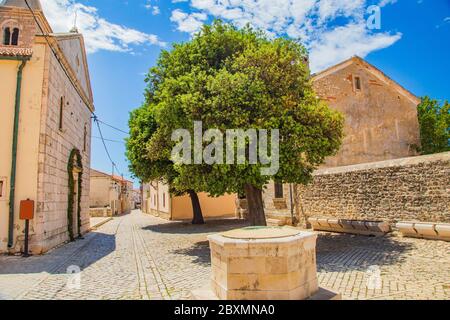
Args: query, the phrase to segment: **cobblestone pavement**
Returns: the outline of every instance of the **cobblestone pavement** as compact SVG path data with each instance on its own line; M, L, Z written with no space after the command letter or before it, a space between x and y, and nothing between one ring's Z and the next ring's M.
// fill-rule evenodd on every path
M193 226L186 223L168 222L136 211L129 215L115 218L81 240L62 246L43 256L25 258L10 256L0 256L0 299L187 299L191 290L207 286L209 282L210 268L209 250L206 235L242 226L242 222L230 220L215 221L203 226ZM391 237L381 238L372 238L321 233L318 240L317 259L320 284L342 293L345 299L450 299L450 244L445 242ZM68 288L68 281L74 277L66 273L69 266L79 266L82 271L80 288ZM367 282L379 274L382 282L373 282L379 289L367 289Z

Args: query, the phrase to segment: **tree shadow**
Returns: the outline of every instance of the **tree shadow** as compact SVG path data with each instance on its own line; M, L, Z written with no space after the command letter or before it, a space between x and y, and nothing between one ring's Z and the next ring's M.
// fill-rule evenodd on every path
M213 233L222 232L238 228L249 226L248 222L244 220L234 219L219 219L217 220L212 220L206 221L206 223L202 225L194 225L189 222L184 221L182 222L166 222L159 224L149 225L142 228L142 230L151 231L156 233L179 234L194 234Z
M327 233L320 233L318 236L316 249L317 257L317 267L319 272L338 272L348 270L366 271L371 266L376 266L393 265L401 262L405 260L408 252L414 249L414 244L399 241L399 239L392 236L376 237L370 237L355 235Z
M209 267L211 263L211 258L210 254L209 241L199 241L201 242L194 243L191 247L187 248L173 250L171 253L173 253L179 255L189 256L194 257L193 263L201 265L207 267Z
M33 255L27 258L20 256L0 256L0 275L15 274L34 274L38 273L61 274L66 274L69 267L74 266L80 268L80 272L116 250L116 236L114 235L97 232L92 232L85 235L83 239L79 239L73 242L65 243L42 255Z
M398 238L389 236L383 237L370 237L345 234L319 233L317 243L317 266L318 272L340 272L349 270L366 271L371 266L375 265L380 267L384 265L391 265L401 263L406 257L407 253L414 249L414 244L398 241ZM187 248L173 250L172 253L179 255L184 255L194 257L193 263L205 266L209 266L211 262L209 245L209 241L200 241Z

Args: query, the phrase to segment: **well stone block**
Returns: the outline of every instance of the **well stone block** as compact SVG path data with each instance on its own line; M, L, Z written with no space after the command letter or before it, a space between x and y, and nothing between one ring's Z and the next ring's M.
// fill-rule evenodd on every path
M209 236L211 252L212 270L211 284L213 293L220 299L225 300L293 300L306 299L317 293L318 287L316 264L316 234L287 227L268 227L264 228L246 228Z

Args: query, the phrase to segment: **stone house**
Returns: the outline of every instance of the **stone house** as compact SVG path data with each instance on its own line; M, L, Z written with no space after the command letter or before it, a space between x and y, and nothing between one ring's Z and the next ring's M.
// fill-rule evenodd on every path
M127 213L134 209L134 197L133 182L116 175L111 175L97 170L91 169L90 172L90 196L89 203L91 216L109 216Z
M93 99L83 37L75 30L62 34L54 33L43 13L39 0L28 0L31 10L23 0L4 0L0 5L0 103L2 110L0 121L0 202L0 252L21 252L24 241L24 222L19 219L20 201L28 199L35 201L34 219L30 223L30 249L33 254L40 254L68 240L73 239L89 230L89 184L91 115L94 110Z
M133 194L132 198L133 200L133 204L132 208L135 209L140 209L141 204L142 200L142 192L140 188L139 189L135 189L133 190Z
M320 98L327 102L330 107L343 113L345 117L344 137L342 147L336 155L328 158L321 169L339 167L408 157L417 155L413 146L420 144L420 137L417 110L420 99L392 80L377 68L358 57L353 57L345 61L316 74L312 78L314 88ZM289 223L295 215L294 209L297 196L297 186L272 183L267 186L263 196L267 216L279 223Z
M170 194L168 185L161 182L155 182L143 184L143 198L142 211L149 214L170 220L192 220L193 216L193 212L190 195L176 196ZM231 218L236 217L236 195L230 194L215 198L209 196L205 193L199 193L198 195L203 214L204 219Z

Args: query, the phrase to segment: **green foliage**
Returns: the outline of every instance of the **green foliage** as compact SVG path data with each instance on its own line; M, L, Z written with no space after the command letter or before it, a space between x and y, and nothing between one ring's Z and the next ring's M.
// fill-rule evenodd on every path
M189 42L175 45L171 51L163 51L156 66L151 69L147 77L146 101L144 106L132 113L130 121L131 134L127 144L127 153L131 163L131 170L138 176L148 181L164 172L169 172L168 176L177 190L193 189L197 192L205 191L214 196L230 193L243 193L246 184L251 184L260 189L272 179L290 183L308 183L314 169L324 162L325 157L332 155L340 148L343 132L343 116L331 110L317 98L312 88L309 70L306 63L307 53L303 46L296 41L285 39L270 39L263 34L248 27L239 29L232 25L216 21L210 26L206 26ZM168 165L171 151L175 144L171 139L172 132L177 129L188 129L193 137L193 121L202 121L204 129L220 129L223 133L227 129L280 129L280 170L275 177L262 176L260 172L261 166L248 164L238 165L217 164L213 165Z
M162 181L171 185L177 174L173 167L173 163L170 159L170 154L164 146L164 141L160 140L161 131L157 131L158 127L155 117L155 108L154 104L150 103L144 105L137 109L131 112L129 122L130 134L126 141L126 154L130 163L130 171L143 182ZM182 190L176 190L172 185L171 194L181 195L186 192Z
M450 151L450 103L447 101L441 106L437 100L430 99L429 97L424 97L418 107L418 114L421 138L421 147L417 149L423 154L431 154Z
M75 165L81 170L78 174L77 207L77 216L78 232L78 236L81 237L81 208L82 186L82 169L83 169L81 153L78 149L74 148L71 152L69 158L67 169L68 175L68 208L67 212L68 220L68 229L70 242L74 240L73 228L74 192L74 185L75 183L73 174Z

